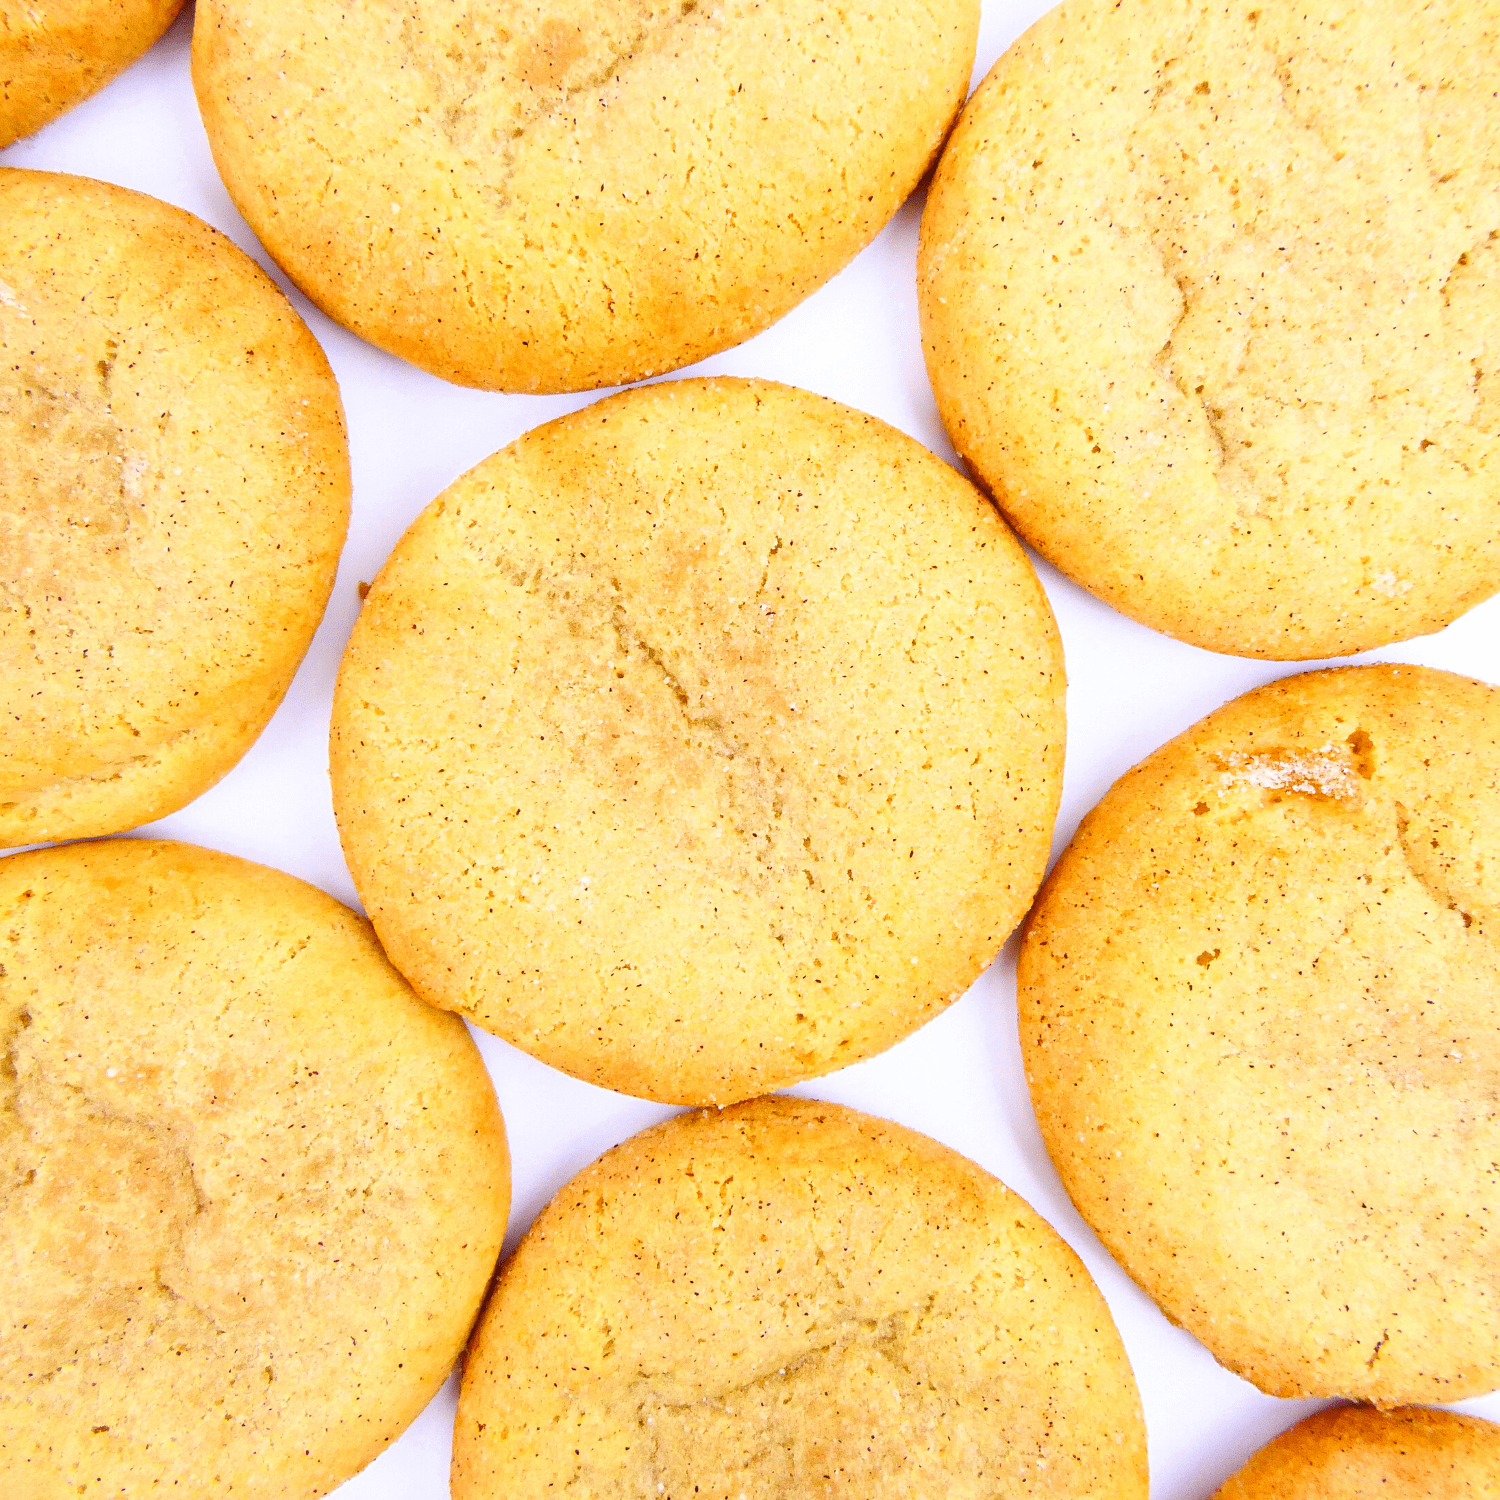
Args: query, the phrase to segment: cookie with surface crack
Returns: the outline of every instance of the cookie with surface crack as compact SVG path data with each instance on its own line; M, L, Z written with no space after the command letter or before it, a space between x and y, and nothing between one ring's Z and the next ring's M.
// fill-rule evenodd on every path
M979 0L886 0L880 5L829 6L821 0L480 0L350 7L341 0L199 0L193 42L193 79L216 162L234 201L277 262L327 314L375 344L457 384L513 391L583 390L624 383L696 361L756 334L823 284L873 238L922 178L967 92L979 24ZM350 76L361 80L362 108L350 111L343 92Z
M479 1307L504 1234L509 1186L504 1131L485 1069L461 1023L420 1003L382 955L366 922L321 892L273 870L190 845L126 840L68 846L0 859L0 1283L0 1490L41 1500L172 1492L313 1500L369 1462L420 1412L449 1372Z
M1028 905L1044 870L1061 777L1063 682L1060 646L1046 599L1021 548L980 493L920 445L872 418L788 386L725 379L639 387L534 431L465 475L419 516L374 583L348 647L335 695L331 758L336 818L356 885L392 959L430 1002L458 1010L545 1061L601 1085L672 1102L725 1104L859 1059L889 1046L958 997L989 963Z
M156 199L87 178L0 168L0 721L0 847L123 831L173 811L220 779L249 747L281 700L321 617L344 536L350 495L347 450L337 385L318 345L279 290L247 256L199 219Z
M454 1500L575 1493L695 1500L756 1500L805 1495L1027 1497L1145 1499L1145 1436L1134 1378L1102 1298L1073 1252L1024 1202L968 1160L919 1134L832 1104L780 1098L676 1117L612 1150L568 1184L540 1216L502 1273L468 1353L454 1439Z
M38 129L102 87L144 53L166 31L182 6L182 0L0 0L0 148Z
M1500 347L1500 120L1492 82L1500 68L1500 7L1495 0L1395 0L1390 4L1069 0L1016 43L973 97L943 156L925 211L918 264L928 368L949 434L1021 533L1068 574L1132 618L1208 649L1289 660L1341 655L1436 630L1500 587Z
M1489 1421L1444 1410L1408 1407L1384 1413L1357 1405L1323 1410L1288 1429L1260 1450L1210 1500L1392 1500L1490 1500L1500 1482L1500 1427Z
M1345 1396L1381 1404L1457 1400L1500 1384L1500 1288L1495 1239L1500 1197L1500 690L1425 667L1382 666L1313 673L1268 685L1224 706L1123 777L1088 817L1055 868L1028 925L1019 966L1021 1038L1037 1114L1051 1154L1079 1210L1140 1285L1226 1365L1275 1396Z

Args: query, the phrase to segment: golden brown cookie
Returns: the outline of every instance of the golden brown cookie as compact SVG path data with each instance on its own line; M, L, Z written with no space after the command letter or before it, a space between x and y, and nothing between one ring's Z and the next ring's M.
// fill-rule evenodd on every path
M274 283L224 237L187 213L146 196L84 178L0 168L0 724L0 847L121 831L173 811L220 779L249 747L282 698L322 615L343 539L349 500L348 459L338 390L320 348Z
M1101 1296L1070 1249L1025 1203L968 1160L918 1134L834 1105L780 1098L676 1117L612 1150L568 1184L540 1216L502 1273L466 1359L454 1446L454 1500L574 1494L683 1500L782 1500L789 1496L1096 1497L1145 1500L1146 1441L1132 1372Z
M331 735L335 810L354 881L392 959L428 1001L460 1012L551 1064L601 1085L672 1102L723 1104L863 1058L892 1044L957 998L991 960L1030 902L1045 866L1062 768L1061 651L1047 602L1021 549L982 495L919 444L870 417L793 388L749 381L685 381L632 390L535 431L471 471L430 505L400 543L371 589L339 675Z
M1408 1407L1383 1414L1366 1406L1343 1406L1319 1412L1282 1433L1217 1490L1211 1500L1492 1500L1500 1491L1500 1428L1488 1421L1447 1411Z
M183 0L0 0L0 148L30 133L101 88L145 52L165 32L180 9Z
M1347 1396L1380 1404L1459 1399L1500 1385L1500 1284L1495 1235L1500 1205L1500 690L1419 666L1373 666L1291 677L1229 703L1123 776L1086 820L1053 872L1028 926L1020 961L1021 1040L1042 1133L1075 1204L1131 1275L1222 1362L1275 1396Z
M1500 322L1500 121L1492 82L1500 66L1500 7L1495 0L1394 0L1388 4L1068 0L1003 56L965 111L940 164L924 216L918 274L927 362L948 432L1021 533L1064 571L1130 617L1209 649L1278 659L1341 655L1438 629L1500 587L1500 356L1492 331Z
M889 0L878 6L832 6L817 0L476 0L433 6L416 1L350 8L339 0L200 0L193 41L195 86L217 165L235 202L279 265L333 319L428 371L464 385L533 392L600 388L686 365L756 334L829 279L884 226L927 169L966 93L980 17L977 0ZM359 107L349 108L350 79L357 79Z
M30 1500L177 1493L313 1500L369 1462L416 1416L446 1377L480 1305L504 1232L509 1187L504 1132L487 1073L461 1023L420 1003L383 957L366 923L324 894L281 873L189 845L127 840L50 849L0 860L0 1156L0 1492Z

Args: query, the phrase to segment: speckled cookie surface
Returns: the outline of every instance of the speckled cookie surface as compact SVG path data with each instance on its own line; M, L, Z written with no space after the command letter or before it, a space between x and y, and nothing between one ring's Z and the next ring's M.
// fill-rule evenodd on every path
M365 922L319 891L272 870L187 845L121 840L15 855L0 862L0 1157L0 1490L30 1499L183 1493L312 1500L362 1467L415 1417L446 1377L476 1314L503 1237L509 1184L504 1132L485 1070L461 1023L420 1003L382 956Z
M181 8L182 0L0 0L0 148L32 132L102 87L149 48L163 34Z
M746 381L686 381L633 390L539 429L474 469L427 507L372 586L339 676L331 737L335 809L352 874L388 953L426 999L461 1012L549 1063L606 1087L674 1102L725 1104L881 1051L958 997L990 961L1028 905L1043 872L1061 777L1063 684L1059 643L1045 598L1021 549L977 490L917 443L865 415L789 387Z
M517 391L579 390L619 384L688 364L755 334L821 285L875 235L919 181L965 96L977 38L978 0L902 0L834 6L815 0L491 0L438 6L404 3L352 8L334 0L202 0L194 24L194 81L216 161L235 202L279 264L330 316L380 346L458 384ZM347 78L360 79L361 109L348 110L344 90Z
M454 1444L454 1500L570 1493L689 1500L797 1500L806 1496L1101 1496L1145 1500L1145 1436L1130 1368L1103 1301L1076 1257L1027 1205L971 1162L917 1133L830 1104L769 1098L723 1112L683 1114L609 1152L559 1192L505 1267L467 1356Z
M218 780L248 748L282 697L321 617L345 532L349 492L347 453L338 388L317 344L275 285L229 241L192 216L146 196L87 179L17 169L0 174L0 847L121 831L171 812Z
M1410 1407L1384 1413L1363 1406L1331 1408L1302 1421L1268 1444L1216 1492L1211 1500L1490 1500L1500 1492L1500 1427L1481 1419L1447 1411Z
M1130 1274L1223 1363L1274 1395L1341 1395L1387 1405L1475 1396L1500 1384L1500 1265L1494 1251L1500 1180L1500 690L1468 679L1417 667L1373 667L1295 676L1232 701L1126 774L1089 816L1050 876L1024 938L1020 967L1021 1040L1043 1136L1076 1205Z
M1493 0L1215 4L1081 1L1060 6L1009 50L974 97L944 154L924 216L919 274L928 366L949 433L1022 534L1065 571L1130 617L1210 649L1290 660L1339 655L1438 629L1500 586L1500 366L1493 331L1500 321L1500 10Z

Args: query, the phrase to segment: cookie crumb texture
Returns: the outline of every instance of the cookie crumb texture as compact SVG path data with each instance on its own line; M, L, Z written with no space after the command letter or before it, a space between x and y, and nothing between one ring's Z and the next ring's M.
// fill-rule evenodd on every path
M84 178L0 168L0 833L0 847L123 831L175 810L223 776L251 744L283 696L321 617L343 541L349 502L347 447L337 386L318 345L274 284L221 234L182 211L140 194Z
M1145 1500L1145 1433L1130 1367L1102 1299L1073 1253L1025 1203L964 1158L917 1134L830 1104L768 1098L722 1112L684 1114L623 1144L575 1178L544 1211L502 1274L468 1356L454 1440L454 1500L569 1494L695 1500L801 1500L804 1496L1109 1497Z
M153 45L173 22L183 0L0 0L0 148L38 129L109 82Z
M1211 650L1285 659L1341 655L1439 629L1500 586L1500 352L1493 332L1500 323L1500 8L1492 0L1284 3L1083 3L1054 10L1003 57L971 102L942 159L924 217L919 275L928 366L951 437L1024 536L1071 576L1134 619Z
M1500 1428L1488 1421L1447 1411L1410 1407L1383 1413L1364 1407L1336 1407L1316 1414L1277 1436L1217 1491L1211 1500L1491 1500L1500 1490Z
M1383 666L1307 674L1267 686L1228 704L1123 777L1088 818L1051 875L1027 932L1020 963L1021 1032L1028 1074L1047 1145L1079 1210L1132 1276L1226 1365L1275 1396L1344 1396L1380 1404L1458 1400L1500 1385L1500 1165L1500 692L1487 685L1424 668Z
M280 873L186 845L121 840L13 856L0 863L0 1277L0 1489L33 1500L175 1492L313 1500L369 1462L419 1413L450 1371L481 1302L504 1232L509 1183L503 1128L484 1067L460 1023L420 1003L380 953L367 924L330 898Z
M764 382L688 381L633 390L535 431L458 480L413 525L371 588L340 673L333 716L332 775L341 838L360 894L392 959L430 1002L458 1010L550 1064L607 1087L673 1102L724 1104L852 1062L889 1046L958 997L993 958L1041 882L1061 778L1063 678L1060 647L1045 597L1019 545L976 489L915 442L869 417L807 393Z
M195 17L193 78L216 161L236 204L279 264L328 315L386 350L456 383L518 392L579 390L623 383L693 362L757 333L829 279L886 224L929 166L966 94L979 25L978 0L888 0L881 4L830 5L821 0L560 0L348 7L339 0L202 0ZM359 79L360 109L346 107L348 80Z

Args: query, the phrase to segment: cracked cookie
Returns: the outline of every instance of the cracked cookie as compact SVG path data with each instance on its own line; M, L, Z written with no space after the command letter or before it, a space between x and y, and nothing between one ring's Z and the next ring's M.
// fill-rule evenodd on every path
M1005 1186L960 1155L919 1134L836 1105L775 1097L717 1112L681 1114L609 1151L559 1192L505 1266L467 1354L454 1442L454 1500L580 1493L685 1500L783 1500L811 1495L997 1497L1146 1497L1145 1434L1131 1369L1104 1303L1081 1263L1049 1226Z
M1490 1500L1500 1480L1500 1428L1488 1421L1443 1410L1407 1407L1384 1413L1360 1406L1324 1410L1291 1427L1260 1450L1210 1498L1214 1500L1391 1500Z
M1087 818L1052 873L1027 927L1019 965L1020 1039L1043 1136L1074 1203L1129 1273L1225 1365L1276 1396L1344 1396L1380 1404L1456 1400L1500 1385L1500 1165L1500 690L1422 667L1380 666L1313 673L1270 684L1228 704L1127 772Z
M461 1023L420 1003L382 955L366 923L320 891L273 870L189 845L119 839L0 859L0 1283L0 1490L39 1499L167 1492L313 1500L369 1462L419 1413L447 1376L476 1316L503 1237L509 1189L504 1131L486 1071Z
M1493 90L1500 59L1500 7L1492 0L1208 4L1069 0L1004 55L966 110L939 165L923 220L919 261L920 304L929 372L952 440L1020 532L1062 570L1128 616L1206 649L1289 660L1341 655L1439 629L1500 587L1500 345L1500 121Z
M181 8L182 0L0 0L0 148L38 129L108 83L160 39Z
M172 812L220 779L249 747L281 700L321 617L344 537L349 497L348 457L338 391L321 349L280 292L252 261L210 226L165 203L109 184L51 173L0 169L0 723L0 847L118 832Z
M600 1085L671 1102L724 1104L853 1062L891 1045L957 998L992 959L1033 898L1048 852L1062 765L1063 662L1049 607L1022 549L979 492L919 444L868 416L784 385L726 379L639 387L536 430L463 476L416 520L372 586L339 673L330 753L335 810L354 881L391 958L428 1001L460 1012L546 1062Z
M818 288L874 237L921 179L966 95L977 35L979 0L887 0L879 6L831 6L820 0L480 0L350 7L341 0L199 0L193 42L193 80L216 162L236 205L285 272L331 317L380 347L459 385L534 393L619 385L694 362L756 334ZM348 79L360 79L362 108L348 108Z

